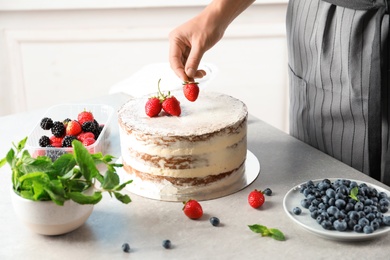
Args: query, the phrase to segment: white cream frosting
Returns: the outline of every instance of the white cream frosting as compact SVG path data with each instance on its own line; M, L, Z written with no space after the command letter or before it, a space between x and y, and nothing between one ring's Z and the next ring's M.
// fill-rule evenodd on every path
M200 91L198 99L194 102L187 101L181 92L173 93L181 103L182 113L179 117L162 115L150 119L145 113L144 107L148 97L133 99L122 106L118 113L121 143L122 158L125 163L138 171L154 175L185 178L204 177L232 171L238 168L245 161L247 149L247 141L246 137L247 129L246 121L247 109L244 103L230 96L218 93ZM183 161L190 156L191 161L180 163L180 169L164 167L166 160L183 158ZM148 155L148 160L141 159L137 154ZM149 160L153 158L153 164Z

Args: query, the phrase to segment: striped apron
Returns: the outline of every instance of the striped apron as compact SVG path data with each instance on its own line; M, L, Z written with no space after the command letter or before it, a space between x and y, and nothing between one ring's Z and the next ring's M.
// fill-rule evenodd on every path
M390 55L389 18L390 0L290 0L287 12L287 28L290 92L290 134L352 167L378 180L390 185L390 154L389 144L390 94L389 71Z

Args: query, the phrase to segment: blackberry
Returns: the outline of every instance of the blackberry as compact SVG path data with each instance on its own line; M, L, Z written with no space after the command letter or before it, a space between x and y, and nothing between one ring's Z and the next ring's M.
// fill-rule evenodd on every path
M65 131L66 131L65 127L63 123L59 121L55 121L53 124L53 125L51 129L52 134L57 137L61 137L65 135Z
M104 126L103 125L99 125L96 129L94 133L93 131L94 137L95 135L95 140L97 140L100 135L100 134L102 131Z
M51 118L45 117L41 120L40 124L41 128L45 130L48 130L52 128L53 126L53 122Z
M50 158L53 162L58 159L61 155L65 154L66 152L60 149L56 149L52 146L50 145L46 146L49 148L53 148L55 149L48 149L46 152L46 156Z
M96 130L96 125L94 121L87 121L82 124L82 131L85 132L91 132L95 134Z
M44 135L45 136L42 136L39 140L39 146L42 147L48 147L46 146L50 145L50 138Z
M70 135L68 135L64 137L62 141L62 146L65 147L71 147L72 145L72 141L78 138L75 138L77 137Z

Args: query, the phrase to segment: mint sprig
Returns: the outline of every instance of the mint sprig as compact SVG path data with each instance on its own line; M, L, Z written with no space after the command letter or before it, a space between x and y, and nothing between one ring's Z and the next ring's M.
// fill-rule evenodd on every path
M359 202L359 200L357 196L359 191L358 187L355 187L351 189L350 192L349 197L358 202Z
M255 225L248 225L248 226L253 232L261 234L263 236L267 236L279 241L283 241L285 240L285 236L284 235L280 230L273 228L267 228L266 226L257 224L253 224Z
M102 153L90 154L81 142L77 140L72 141L73 153L65 153L53 162L48 156L40 156L36 158L31 157L30 153L24 149L27 139L26 137L10 149L5 158L0 160L0 168L8 162L12 171L12 183L14 191L19 195L24 198L36 201L46 201L50 200L59 205L63 205L66 200L72 200L80 204L97 204L102 198L102 193L107 192L123 203L127 204L131 202L130 197L126 194L122 194L121 190L133 181L131 180L122 183L115 169L123 165L111 162L115 158L111 155L102 155ZM105 170L105 174L101 174L96 165L103 165ZM93 186L94 188L93 192L87 195L86 191ZM99 188L94 187L100 182Z

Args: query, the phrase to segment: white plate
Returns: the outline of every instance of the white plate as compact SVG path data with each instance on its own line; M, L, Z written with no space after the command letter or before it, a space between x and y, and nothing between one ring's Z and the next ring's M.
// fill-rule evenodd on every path
M322 228L322 226L317 223L316 220L311 217L309 210L302 207L300 203L305 197L300 191L300 185L307 183L305 182L301 184L294 187L286 193L283 202L283 206L285 211L290 218L296 223L308 231L312 233L321 237L333 240L346 241L366 240L378 237L390 231L390 226L382 226L377 230L370 234L359 233L352 231L346 231L342 232L334 230L326 230ZM369 186L377 189L377 191L387 193L389 196L389 191L383 188L373 184L366 182L365 183ZM299 206L302 210L302 212L300 215L296 215L292 212L293 208ZM342 178L328 178L332 183L338 179L344 179ZM348 179L352 181L356 181L358 184L363 183L363 181ZM320 182L322 179L320 180L313 180L314 183Z
M185 201L189 199L206 200L214 199L229 195L239 191L243 189L252 183L256 179L260 172L260 163L254 154L247 149L247 156L245 164L245 169L243 177L238 180L235 185L232 185L228 187L223 187L215 189L205 188L206 189L198 188L194 189L190 192L178 194L171 192L161 192L161 186L156 187L154 184L144 182L135 178L131 184L127 185L125 189L134 194L147 198L166 201ZM132 178L125 172L123 168L118 168L117 172L125 181ZM118 163L122 163L121 157L119 158Z

